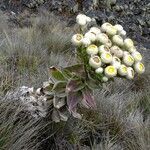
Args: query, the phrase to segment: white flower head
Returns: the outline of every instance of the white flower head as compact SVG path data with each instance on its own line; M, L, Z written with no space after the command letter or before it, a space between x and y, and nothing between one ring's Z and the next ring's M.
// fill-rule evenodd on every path
M123 51L123 56L128 55L129 55L131 54L127 51Z
M125 65L121 65L119 69L118 68L118 73L122 76L126 76L127 74L127 67Z
M76 16L76 20L83 19L81 18L86 18L86 15L82 14L79 14Z
M119 24L117 24L113 27L115 27L118 33L120 33L123 29L123 27Z
M112 62L112 55L108 52L103 52L101 55L101 60L102 62L107 64Z
M127 50L131 53L135 52L136 51L137 51L135 47L135 46L132 47Z
M138 52L136 51L132 53L132 55L136 62L137 61L141 61L142 59L142 55Z
M108 81L108 77L104 76L102 79L103 82L107 82Z
M90 17L86 16L86 20L88 23L92 21L92 19Z
M120 31L119 35L123 37L127 36L126 35L126 31L125 30L121 30L123 31Z
M110 49L111 53L115 55L115 56L119 58L123 57L123 52L119 47L114 45L114 47L113 45Z
M101 65L101 60L99 56L91 56L91 58L89 60L89 64L91 67L96 69L100 67Z
M96 37L99 42L103 44L109 43L108 42L109 38L108 37L106 34L102 33L98 34L97 33Z
M121 61L118 57L114 56L113 55L112 62L111 64L117 69L119 69L121 65Z
M136 64L135 62L134 68L137 73L141 74L145 72L145 67L143 63L139 62L137 62Z
M104 73L103 72L103 68L101 67L98 68L94 71L98 74Z
M88 32L83 36L90 39L92 43L93 42L96 41L96 34L95 34L92 32Z
M82 42L83 36L82 34L76 34L74 35L73 35L71 40L74 45L79 46L80 46Z
M134 47L134 43L133 42L130 38L126 38L124 41L124 45L127 49L131 49L129 48Z
M133 79L134 77L134 73L135 75L133 68L132 67L128 67L127 69L127 73L126 78L129 79Z
M113 46L112 45L112 43L110 39L108 39L108 42L103 45L105 45L109 47Z
M96 27L91 27L93 28L90 28L89 32L92 32L96 35L102 32L101 31L100 29Z
M91 40L88 38L84 37L81 42L82 42L82 44L86 47L90 45L91 44Z
M93 45L89 45L86 50L87 54L91 55L95 55L98 54L98 47L96 45L92 44Z
M105 45L100 45L102 46L98 46L100 47L98 48L100 53L106 52L110 52L110 51L109 47Z
M117 31L115 27L113 26L109 26L111 27L107 27L106 32L108 35L113 36L117 34Z
M106 77L115 77L117 74L117 69L113 66L107 66L105 69L105 73Z
M111 27L113 26L109 23L107 22L103 24L102 23L101 30L104 32L106 32L107 28Z
M114 35L112 38L113 43L119 46L123 46L124 44L123 38L122 37L118 35Z
M80 26L85 26L87 22L87 16L83 14L79 14L78 16L77 14L76 21Z
M124 65L131 66L132 66L134 62L134 58L129 54L130 55L124 55L123 58L123 62L126 64Z

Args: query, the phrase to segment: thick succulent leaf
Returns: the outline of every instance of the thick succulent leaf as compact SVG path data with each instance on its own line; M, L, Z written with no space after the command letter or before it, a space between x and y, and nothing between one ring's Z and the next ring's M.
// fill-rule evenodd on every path
M85 78L86 74L84 70L84 65L82 64L78 64L64 68L63 72L68 78L72 78L72 76L76 76L80 77Z
M98 84L99 83L93 80L88 80L87 79L86 84L90 89L100 89L102 87Z
M58 96L60 93L60 95L65 94L65 90L66 88L67 82L63 81L60 81L56 83L55 84L53 87L52 91Z
M66 91L67 93L70 92L76 92L83 89L85 87L84 83L80 80L70 80L67 85L66 87Z
M92 109L96 108L96 102L95 102L92 90L87 87L87 89L86 87L83 91L82 89L83 98L82 102L83 100L82 104L87 108L94 108Z
M49 68L50 78L54 83L58 81L65 81L66 80L63 74L60 70L53 66Z
M98 81L94 79L88 74L88 80L86 81L86 85L91 89L100 89L102 86L101 82Z
M54 84L50 82L44 82L43 85L42 90L44 94L51 95L54 93L52 91Z
M52 113L52 120L57 123L60 122L60 118L59 113L55 108Z
M55 108L59 109L66 104L65 98L59 98L55 96L54 96L53 100L53 104Z
M79 92L69 92L67 96L67 103L70 114L71 113L76 109L77 105L82 99L83 97L82 98L82 94L79 90Z

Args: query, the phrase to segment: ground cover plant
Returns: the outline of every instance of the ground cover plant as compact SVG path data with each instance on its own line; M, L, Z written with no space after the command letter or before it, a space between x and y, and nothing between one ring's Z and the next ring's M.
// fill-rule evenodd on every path
M71 114L68 118L64 117L63 109L59 112L58 110L57 104L52 105L50 100L48 104L44 102L43 92L51 92L45 88L50 84L44 83L43 88L42 86L43 82L48 81L49 75L52 78L55 72L59 73L59 80L64 70L66 76L70 77L68 73L69 68L65 67L75 64L78 57L82 59L79 55L75 57L76 53L73 46L71 46L71 38L76 27L72 30L49 14L44 14L44 16L32 18L32 26L28 28L18 28L11 31L7 28L7 23L1 27L1 43L0 47L1 57L1 89L0 114L1 120L0 127L1 131L0 140L1 149L10 149L12 150L29 149L111 149L121 150L122 149L133 149L138 150L149 149L150 132L149 111L150 106L149 94L149 62L145 60L146 71L143 75L135 76L134 80L130 81L117 78L114 81L106 82L107 80L111 80L109 72L105 71L102 74L102 70L106 68L105 63L107 59L102 60L101 51L100 54L96 53L98 58L101 57L101 61L105 61L102 66L98 66L98 71L93 62L89 60L94 49L82 48L88 50L83 54L86 54L86 63L89 74L95 77L93 81L104 83L103 87L93 90L94 100L92 103L83 103L81 104L87 108L79 107L78 113L83 114L82 119L77 119L72 116L80 118L82 117L71 108L70 107ZM65 96L61 89L57 89L55 84L55 89L60 90L60 97ZM83 71L85 66L76 65L77 69L81 69ZM75 82L72 81L66 85L70 88L71 82L76 84L81 82ZM88 108L96 105L98 107L94 110ZM76 42L76 38L72 38L73 42L80 43L80 40ZM71 71L71 77L77 74L73 71ZM37 89L35 98L35 91L30 87L34 87ZM81 88L77 89L77 91L83 89L83 86L76 86ZM2 14L0 18L4 19L3 24L6 20ZM51 67L49 71L49 66L57 66L58 68ZM123 60L128 66L128 61ZM54 120L60 123L55 123L52 116L54 116ZM100 47L100 51L106 50ZM80 51L80 46L76 49ZM93 82L92 82L92 86L96 86ZM33 99L28 99L31 95ZM89 44L86 40L82 40L85 42ZM76 73L85 73L79 71ZM59 117L55 116L59 113ZM88 87L89 91L92 88ZM80 62L85 62L81 60Z

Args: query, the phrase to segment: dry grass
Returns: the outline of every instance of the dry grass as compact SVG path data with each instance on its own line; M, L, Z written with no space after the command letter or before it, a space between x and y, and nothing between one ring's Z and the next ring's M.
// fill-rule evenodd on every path
M141 77L137 77L134 81L125 81L118 79L114 82L104 86L103 90L95 91L95 95L97 102L98 109L95 111L82 109L81 111L84 115L83 120L78 120L71 118L66 122L58 124L52 123L49 117L50 113L44 118L36 120L27 112L25 111L24 106L20 103L19 96L4 96L8 91L12 90L16 91L17 88L24 85L37 87L41 85L43 81L48 80L48 67L55 65L62 67L74 62L73 47L70 48L70 37L73 33L72 29L66 27L66 25L55 16L44 13L46 14L33 18L31 18L32 26L27 28L18 28L9 30L6 19L1 13L0 18L4 20L0 22L0 149L5 150L48 150L52 149L69 150L73 149L112 150L146 150L150 149L150 98L149 56L145 57L146 68L147 70L145 74ZM149 53L146 51L145 56Z

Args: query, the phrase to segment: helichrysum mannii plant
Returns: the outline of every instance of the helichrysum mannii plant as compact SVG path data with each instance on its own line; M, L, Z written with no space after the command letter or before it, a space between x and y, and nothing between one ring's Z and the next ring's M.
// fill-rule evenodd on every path
M45 98L47 103L52 109L52 118L55 122L59 122L60 120L67 121L68 117L72 115L77 118L83 117L76 110L83 107L96 109L96 103L94 99L93 92L94 88L99 88L104 83L112 80L116 77L129 79L133 79L136 74L141 74L146 70L142 62L142 56L137 50L132 40L126 37L126 32L120 24L112 25L106 22L100 26L102 27L96 26L98 25L93 26L93 19L82 14L80 14L76 17L76 21L79 26L79 33L73 35L71 40L73 44L76 48L76 57L78 63L73 66L70 66L60 70L53 66L49 68L50 74L50 78L48 82L43 83L43 87L38 89L32 93L32 97L36 97L36 99L40 99L39 97Z

